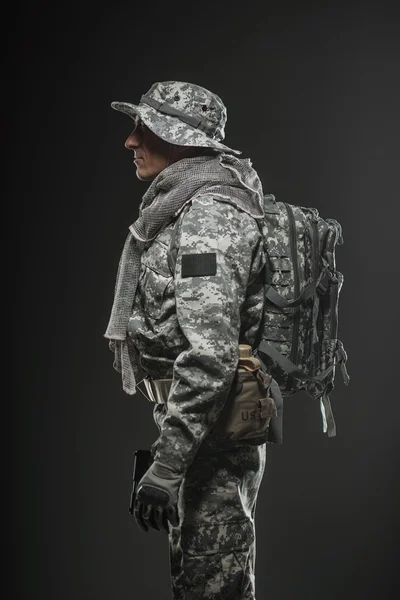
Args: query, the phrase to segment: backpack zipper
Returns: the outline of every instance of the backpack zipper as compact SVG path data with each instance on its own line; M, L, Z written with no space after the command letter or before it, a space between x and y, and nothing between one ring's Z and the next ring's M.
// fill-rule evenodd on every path
M300 293L300 288L299 273L297 255L297 235L294 215L290 205L284 203L289 218L290 236L290 243L294 277L294 297L297 298ZM290 359L297 367L298 353L298 335L300 315L300 308L298 305L295 310L293 329L292 346L290 357ZM287 380L286 391L290 391L295 377L289 375Z

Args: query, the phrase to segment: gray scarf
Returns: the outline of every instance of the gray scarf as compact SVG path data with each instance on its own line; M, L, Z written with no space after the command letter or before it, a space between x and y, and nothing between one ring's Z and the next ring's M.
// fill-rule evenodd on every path
M263 192L260 180L249 159L241 159L229 154L221 153L214 156L200 156L182 159L164 169L152 182L143 197L139 209L139 217L129 228L129 232L124 245L119 264L115 286L114 301L108 326L104 336L110 340L109 345L114 354L114 368L121 373L123 390L130 395L137 393L135 376L138 372L138 352L127 332L127 326L131 313L141 267L141 255L146 243L152 240L172 221L176 218L186 204L199 195L211 194L218 199L235 205L255 218L263 218Z

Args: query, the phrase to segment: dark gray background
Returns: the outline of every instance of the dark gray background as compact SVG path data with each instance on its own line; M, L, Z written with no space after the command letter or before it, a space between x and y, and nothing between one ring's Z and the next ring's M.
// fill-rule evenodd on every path
M340 305L339 335L349 355L350 386L344 387L339 372L332 400L339 434L331 440L322 433L318 405L304 394L286 401L283 446L268 446L268 464L257 506L257 599L292 600L360 600L394 598L399 538L398 438L399 420L398 364L399 280L398 224L399 128L399 18L395 3L361 2L298 4L263 2L258 5L202 2L177 7L172 3L128 3L119 5L34 3L20 6L9 20L9 75L5 118L15 159L7 170L10 240L14 315L12 320L13 514L12 546L15 569L11 597L47 600L126 600L130 598L170 599L167 542L163 534L141 532L128 514L133 449L150 446L157 434L146 399L124 395L103 334L108 321L119 254L147 184L137 181L130 154L122 146L133 125L128 117L110 109L111 100L138 102L154 81L173 79L195 82L219 93L229 109L226 142L252 159L265 188L280 200L318 208L322 216L335 218L342 224L345 244L337 249L338 268L346 275Z

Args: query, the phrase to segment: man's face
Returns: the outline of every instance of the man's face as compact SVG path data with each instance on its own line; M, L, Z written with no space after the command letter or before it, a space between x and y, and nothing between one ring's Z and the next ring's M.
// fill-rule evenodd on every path
M172 154L175 154L174 150L169 143L156 136L137 116L135 121L136 125L134 130L127 139L125 143L125 147L130 150L134 151L134 160L137 170L136 174L139 179L143 181L151 181L165 168L172 162Z

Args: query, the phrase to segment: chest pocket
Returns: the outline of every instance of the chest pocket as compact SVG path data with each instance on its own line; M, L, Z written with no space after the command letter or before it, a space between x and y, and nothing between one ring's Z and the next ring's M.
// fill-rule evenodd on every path
M141 259L142 265L139 286L143 308L147 316L155 320L160 319L163 315L163 311L166 298L173 294L173 278L169 270L167 256L169 246L155 239L149 249L144 252Z

